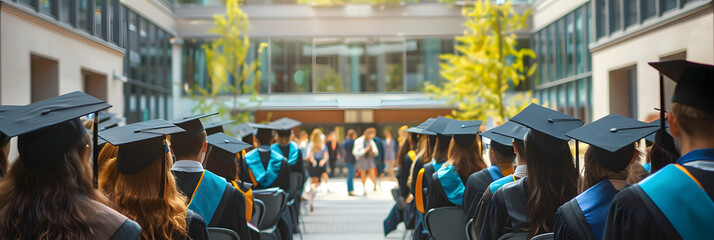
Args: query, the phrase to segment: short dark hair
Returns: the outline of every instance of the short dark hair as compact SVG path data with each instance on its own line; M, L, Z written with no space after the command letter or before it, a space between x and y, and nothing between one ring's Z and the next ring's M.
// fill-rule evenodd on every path
M709 137L714 136L714 113L708 113L692 107L683 104L677 103L673 103L672 108L672 113L675 115L680 127L688 136L697 137Z
M516 147L519 155L521 159L522 158L526 159L527 162L526 154L525 143L525 141L523 140L515 139L514 138L513 143Z
M196 133L187 135L180 134L171 136L171 143L174 155L179 160L183 158L196 156L201 150L206 140L206 131Z

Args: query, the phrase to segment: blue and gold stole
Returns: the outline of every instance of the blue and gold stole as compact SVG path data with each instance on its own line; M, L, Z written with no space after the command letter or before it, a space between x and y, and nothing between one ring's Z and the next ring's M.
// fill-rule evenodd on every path
M618 192L607 179L605 179L583 192L575 198L584 216L586 221L589 225L592 232L596 239L603 239L606 222L612 200Z
M213 217L225 191L226 183L225 179L216 175L208 170L204 170L201 176L191 199L188 204L188 208L201 216L208 225Z
M438 169L437 176L446 195L449 201L459 206L463 206L463 195L465 187L460 177L451 163Z
M288 144L289 148L287 159L290 166L293 166L297 162L299 149L298 144L293 141L292 141ZM279 145L276 143L272 145L271 146L271 150L282 154L282 150Z
M498 189L507 183L516 181L515 176L512 174L509 175L492 182L489 186L489 191L490 189L491 193L495 193Z
M270 154L270 159L266 170L263 166L258 149L254 149L246 154L245 158L251 177L262 187L268 187L274 182L278 175L280 170L283 158L282 154L278 152L271 149Z
M699 149L688 153L681 157L676 164L671 164L663 168L656 173L641 181L638 185L654 203L677 231L680 236L684 239L707 239L714 235L714 228L710 227L711 217L714 216L714 202L707 194L698 180L685 168L681 164L685 164L689 162L701 160L706 161L714 161L714 149Z
M494 165L492 165L488 167L487 170L490 175L492 179L492 181L496 181L504 177L503 174L498 166Z

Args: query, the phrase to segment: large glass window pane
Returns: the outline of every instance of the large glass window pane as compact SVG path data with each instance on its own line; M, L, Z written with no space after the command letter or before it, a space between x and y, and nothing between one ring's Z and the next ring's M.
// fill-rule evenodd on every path
M381 45L381 55L377 59L383 58L384 64L381 64L382 59L377 61L378 72L381 73L383 79L384 85L383 91L390 92L400 92L404 91L404 83L403 79L404 67L403 69L405 44L403 40L382 40Z
M78 27L85 30L89 31L90 28L89 23L89 16L94 16L89 14L89 1L87 0L78 0L79 7L78 20Z
M562 84L555 88L558 90L558 106L557 111L565 113L567 110L567 91L566 84Z
M624 27L627 27L637 23L637 1L631 0L626 0L623 2L624 6Z
M621 29L621 7L620 9L621 0L609 0L609 14L608 12L609 20L609 29L610 33L612 33Z
M555 76L556 70L556 45L557 37L556 32L556 28L555 24L551 24L548 28L548 36L549 40L548 49L548 56L549 60L548 77L547 82L554 81L557 77Z
M107 9L103 9L102 4L102 0L97 0L95 1L94 14L93 13L94 21L94 30L97 35L104 37L107 37L103 35L102 34L102 15L108 13Z
M343 39L315 39L316 62L313 68L315 72L315 80L318 92L349 92L351 87L350 83L351 75L350 51Z
M50 1L46 0L42 1L42 0L40 2L40 11L46 14L51 15L53 14L51 12L52 4L56 4L56 1Z
M644 20L653 17L657 14L656 12L656 8L657 0L640 0L641 12L641 16L642 20Z
M60 15L59 17L60 21L66 22L69 23L70 21L70 16L71 10L72 0L59 0L61 1L60 6Z
M576 112L577 105L576 92L577 90L576 86L576 82L571 82L566 84L567 98L568 99L567 104L567 114L573 116L578 116Z
M17 0L18 2L26 4L28 6L32 6L32 1L34 0Z
M271 40L271 55L272 67L270 75L272 92L311 92L312 70L312 40Z
M261 94L268 94L270 85L269 82L269 66L270 68L269 48L264 48L262 54L259 56L261 63L259 67L259 71L261 72L261 77L258 89ZM256 59L258 56L258 49L262 43L269 43L269 39L261 39L251 42L251 51L255 53ZM254 59L253 57L249 59Z
M584 14L585 8L579 8L575 13L575 44L576 74L580 74L586 71L585 64L586 66L586 52L589 52L588 47L585 41L586 34L585 29L585 25Z
M661 11L664 12L674 9L677 7L677 0L660 0Z
M405 44L407 59L406 79L407 83L407 91L423 91L424 87L424 83L428 81L437 85L441 78L439 74L440 64L439 55L445 53L454 53L454 42L453 38L431 38L429 39L415 39L407 40Z
M182 54L183 74L183 87L184 91L191 89L197 86L203 88L207 87L207 81L208 75L206 69L206 64L205 53L201 46L206 42L193 39L192 40L184 42Z
M556 22L556 37L557 35L556 42L556 75L557 79L564 78L564 65L563 60L564 62L565 48L566 48L565 43L565 38L564 27L565 19L562 19Z
M575 34L574 33L575 31L574 14L571 13L564 19L567 20L566 25L565 34L566 32L565 41L565 59L566 77L573 75L575 65L574 60L574 55L575 47L578 47L574 43Z
M606 32L607 17L606 8L606 4L605 0L595 0L595 11L596 25L595 23L596 31L596 37L599 38L605 36Z

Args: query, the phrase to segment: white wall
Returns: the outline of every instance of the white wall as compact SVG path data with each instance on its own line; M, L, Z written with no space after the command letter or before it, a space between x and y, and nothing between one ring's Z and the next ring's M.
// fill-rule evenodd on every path
M555 21L561 18L589 1L590 0L546 0L537 2L532 14L533 18L533 24L532 28L533 32L537 31Z
M709 11L702 14L688 17L627 40L594 51L592 55L593 65L593 99L593 119L597 119L610 113L609 92L609 84L608 77L610 71L636 64L637 73L638 111L638 120L645 120L648 114L656 113L653 108L659 107L659 74L655 69L649 66L647 62L659 61L661 57L687 50L687 60L711 64L714 63L714 15L709 7Z

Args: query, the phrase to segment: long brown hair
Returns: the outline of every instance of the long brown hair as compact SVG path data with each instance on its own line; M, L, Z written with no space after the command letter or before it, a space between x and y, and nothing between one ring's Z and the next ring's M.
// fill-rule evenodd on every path
M622 149L622 154L608 154L605 150L590 146L586 151L584 157L584 176L582 177L582 181L579 185L579 192L582 192L590 188L604 179L623 180L627 180L630 173L630 166L619 172L613 172L608 170L601 165L596 158L599 156L607 156L608 161L626 161L629 163L636 152L634 144L631 144ZM596 152L600 151L600 153Z
M98 177L98 184L101 191L109 198L113 198L113 189L116 182L118 171L116 167L116 158L118 154L118 147L115 146L107 142L100 151L98 155L98 161L100 164L100 173L101 173Z
M407 132L407 137L406 139L399 148L396 161L396 167L401 168L403 162L405 157L408 153L409 151L413 150L413 146L417 144L418 138L418 136L420 135Z
M461 177L468 177L473 173L481 170L487 167L482 157L478 152L478 145L477 141L473 141L472 143L467 146L464 146L456 143L456 141L452 140L449 145L448 158L449 159L447 163L453 164L456 171Z
M551 154L540 147L535 141L533 134L543 134L532 130L526 135L525 147L528 155L527 180L527 186L530 191L526 207L528 210L529 234L529 238L543 233L552 232L552 228L555 214L558 208L563 204L577 195L577 184L578 174L574 164L574 159L569 149L568 143L563 141L554 141L550 144L561 144L564 150L558 155Z
M410 167L410 173L407 178L407 182L408 186L411 186L411 182L417 180L412 178L413 174L415 170L418 171L418 169L415 169L416 163L418 162L417 159L423 164L427 164L430 160L428 156L432 156L429 154L430 150L429 137L426 135L420 135L420 138L417 144L416 156Z
M0 180L6 175L7 167L9 161L8 157L10 148L10 143L9 141L1 146L0 147ZM0 132L0 137L2 137L2 135Z
M447 136L440 135L436 137L436 143L433 149L433 151L432 158L438 163L442 163L448 160L448 156L449 148L451 140L451 137Z
M170 171L172 164L171 157L165 154L152 162L148 167L134 174L126 175L120 172L117 175L116 183L113 189L113 196L114 209L141 225L141 239L164 239L187 238L186 207L186 197L178 191L174 177ZM164 182L164 189L163 198L159 197L160 182ZM164 179L161 178L162 163L164 171ZM116 157L111 161L116 169Z
M106 204L106 198L92 186L92 177L87 151L91 151L91 142L89 135L85 135L61 155L55 156L51 159L47 159L43 165L32 169L26 168L20 157L14 161L4 181L0 183L0 239L91 239L95 230L90 227L96 220L87 215L88 209L94 209L98 207L91 200Z

